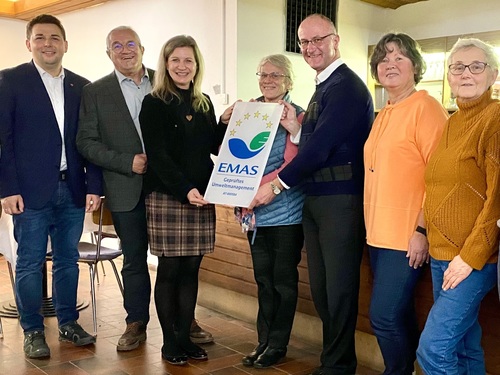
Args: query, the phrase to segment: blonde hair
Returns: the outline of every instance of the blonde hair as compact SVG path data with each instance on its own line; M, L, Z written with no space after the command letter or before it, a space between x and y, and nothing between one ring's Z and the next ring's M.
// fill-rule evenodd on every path
M185 35L179 35L173 37L166 42L162 48L159 58L157 70L155 74L153 88L151 93L153 97L157 97L167 103L171 101L174 95L182 102L182 97L178 89L166 68L166 62L176 48L184 47L188 47L192 48L195 59L197 70L193 80L193 94L192 92L193 101L192 106L195 111L205 113L209 111L210 107L208 98L202 92L201 87L204 70L204 61L196 42L191 36Z

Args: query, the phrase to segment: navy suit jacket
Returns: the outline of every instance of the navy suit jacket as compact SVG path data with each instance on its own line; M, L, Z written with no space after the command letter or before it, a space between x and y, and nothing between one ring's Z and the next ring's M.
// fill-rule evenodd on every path
M0 196L5 197L21 194L26 209L39 209L45 206L53 196L59 181L62 140L61 135L49 96L34 63L30 62L0 72L0 142L1 146L0 169ZM87 164L76 148L76 136L78 128L78 117L82 88L90 81L65 69L64 88L64 135L67 163L67 182L77 207L84 207L86 194L102 194L102 178L100 169L93 165Z

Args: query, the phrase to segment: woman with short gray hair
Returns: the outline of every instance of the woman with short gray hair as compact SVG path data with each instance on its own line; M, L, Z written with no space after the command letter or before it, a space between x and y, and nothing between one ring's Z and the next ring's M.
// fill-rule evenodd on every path
M434 302L420 339L417 355L420 366L426 374L457 374L464 371L468 374L486 374L483 350L481 346L481 328L478 321L480 302L496 283L499 233L497 220L500 216L500 102L492 97L492 87L498 75L498 60L491 46L477 39L460 39L452 48L449 58L448 82L457 101L458 109L448 120L442 138L427 167L425 175L426 187L426 198L424 208L430 251Z

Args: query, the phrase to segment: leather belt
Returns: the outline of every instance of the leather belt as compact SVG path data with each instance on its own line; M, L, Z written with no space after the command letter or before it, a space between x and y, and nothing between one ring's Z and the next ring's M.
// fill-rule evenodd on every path
M67 170L63 170L65 171L60 171L59 178L60 181L66 181L67 179Z

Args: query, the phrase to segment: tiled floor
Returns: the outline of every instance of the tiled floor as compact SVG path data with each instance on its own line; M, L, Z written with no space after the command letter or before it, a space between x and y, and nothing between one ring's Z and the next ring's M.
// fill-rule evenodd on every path
M124 312L120 293L111 269L106 268L107 276L103 277L97 291L98 317L98 329L97 344L79 349L68 343L60 343L58 339L56 317L45 319L47 342L51 349L51 358L46 360L29 360L24 357L22 346L23 334L17 319L2 318L4 338L0 340L0 374L11 375L29 374L72 375L96 374L117 375L135 374L142 375L170 374L175 375L201 375L205 374L224 375L252 374L267 375L283 375L287 374L302 375L309 374L319 363L319 347L292 338L285 360L273 367L259 370L242 366L241 361L242 356L252 350L256 341L255 326L198 306L196 314L201 326L210 331L215 336L215 343L204 345L209 355L209 360L205 362L190 360L188 366L172 366L161 359L162 334L153 304L151 308L151 321L148 326L148 339L139 349L129 352L116 352L116 343L124 328ZM13 297L6 261L0 255L0 306L6 305ZM79 299L89 301L89 279L87 265L80 265ZM92 328L92 318L90 306L81 311L79 323L90 332ZM373 375L377 372L360 367L357 374ZM153 281L156 273L152 271L151 276Z

